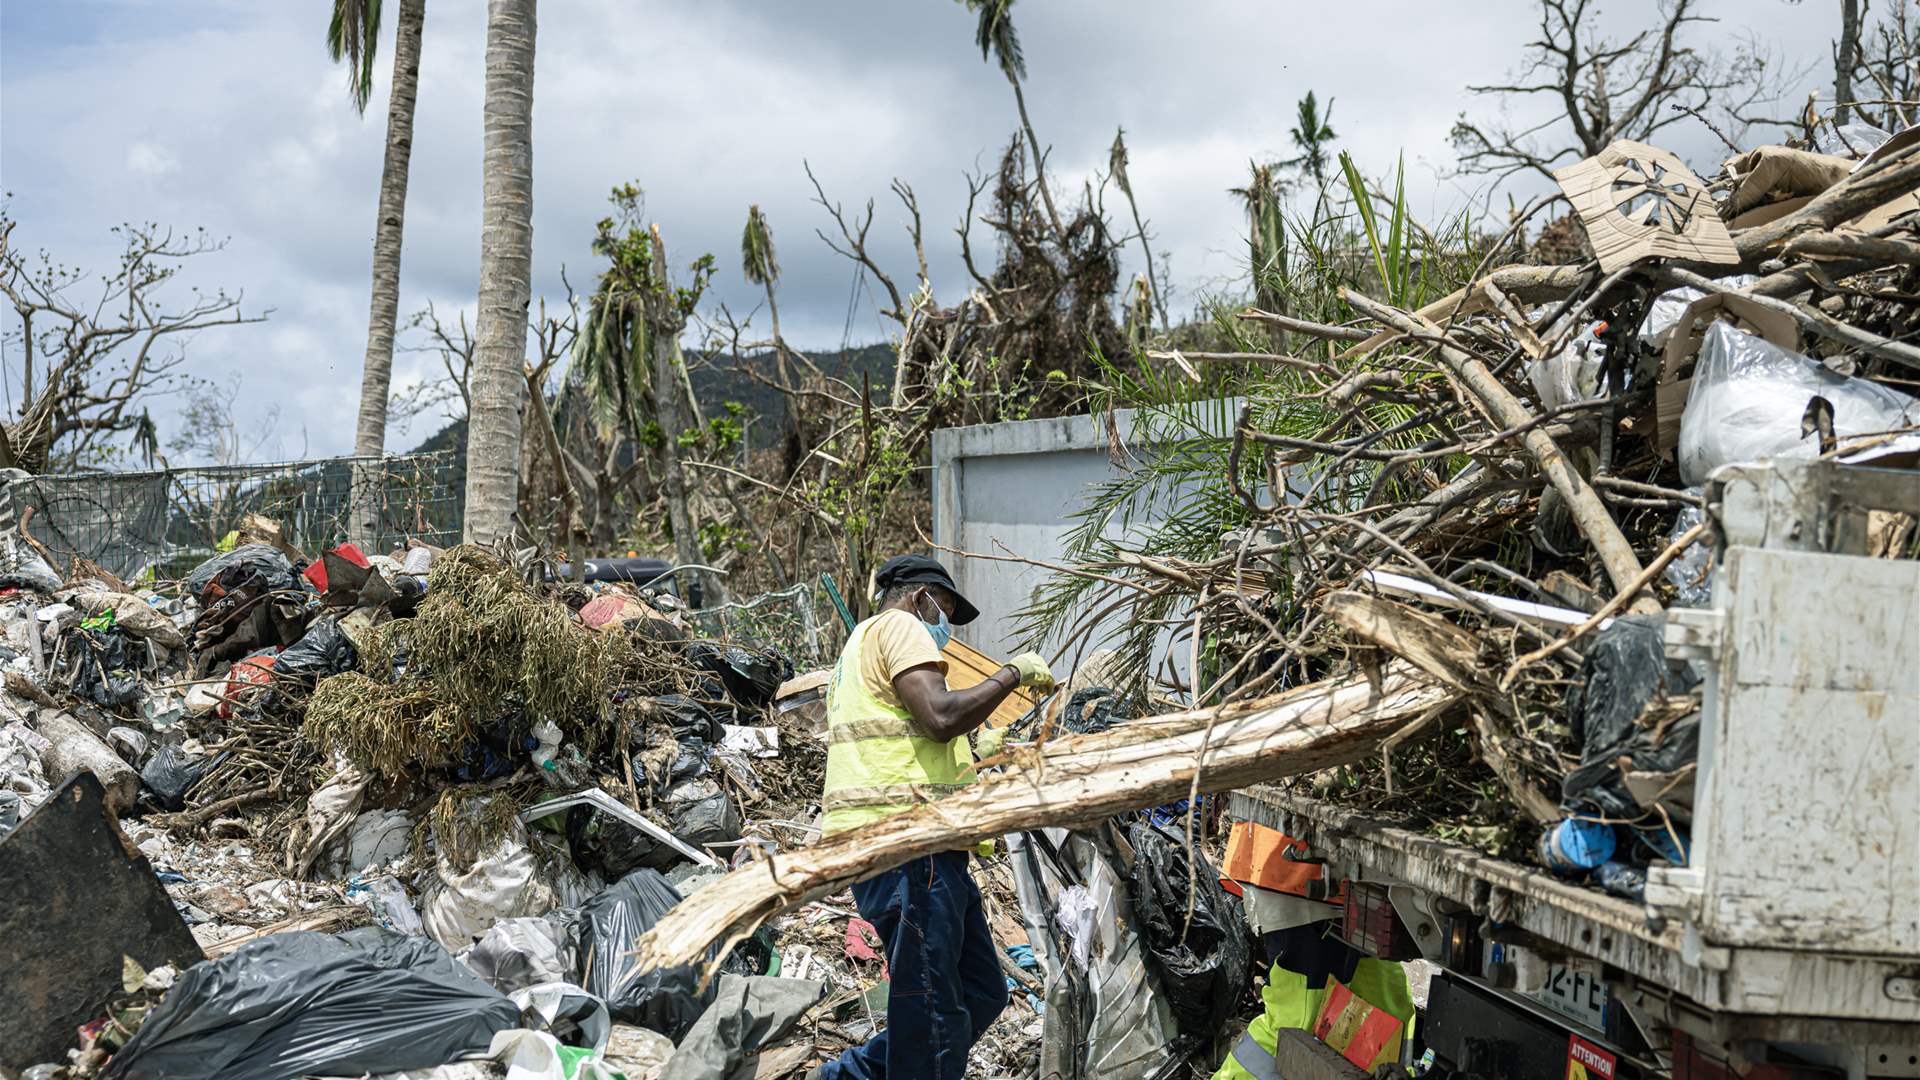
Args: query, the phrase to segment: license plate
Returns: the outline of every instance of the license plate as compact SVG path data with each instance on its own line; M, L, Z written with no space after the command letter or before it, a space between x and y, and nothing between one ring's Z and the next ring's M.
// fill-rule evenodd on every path
M1598 974L1587 968L1549 964L1545 985L1531 996L1552 1011L1599 1031L1605 1031L1605 1015L1609 997L1607 986Z

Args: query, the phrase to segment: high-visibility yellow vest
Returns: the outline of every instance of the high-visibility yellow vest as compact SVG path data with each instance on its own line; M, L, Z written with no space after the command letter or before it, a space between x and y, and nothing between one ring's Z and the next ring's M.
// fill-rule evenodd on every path
M827 692L828 747L821 826L823 835L830 835L896 814L944 796L972 782L974 759L965 736L942 742L923 736L905 707L889 706L870 693L862 676L862 651L871 619L855 627L831 675Z
M1309 988L1307 977L1275 964L1269 971L1267 985L1262 988L1263 1013L1253 1021L1214 1074L1212 1080L1280 1080L1274 1057L1280 1029L1292 1028L1311 1031L1335 980L1329 979L1318 989ZM1414 1008L1403 964L1366 957L1360 960L1348 989L1366 1002L1389 1013L1403 1023L1402 1038L1410 1037ZM1399 1038L1389 1048L1383 1048L1373 1065L1392 1061L1398 1056Z

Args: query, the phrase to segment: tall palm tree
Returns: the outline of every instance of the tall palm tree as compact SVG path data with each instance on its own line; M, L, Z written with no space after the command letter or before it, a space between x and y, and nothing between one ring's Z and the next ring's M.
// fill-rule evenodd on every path
M426 0L400 0L385 149L375 229L370 310L354 451L357 456L376 457L384 452L401 263L404 217ZM327 33L328 52L336 62L346 61L349 95L362 115L371 98L383 0L334 0ZM365 477L357 477L351 525L355 540L373 540L372 499Z
M537 0L488 0L483 107L483 204L478 306L468 437L464 533L468 541L485 543L510 535L516 503L521 439L527 313L531 295L532 213L532 110Z
M1051 223L1062 244L1066 243L1066 232L1044 174L1043 152L1030 120L1024 98L1022 83L1027 74L1022 47L1010 17L1013 0L962 0L967 9L977 15L976 42L982 52L983 60L991 60L997 64L1012 87L1028 148L1033 160L1036 181Z
M1329 100L1324 113L1320 110L1314 93L1310 90L1297 103L1297 117L1295 125L1289 130L1289 136L1299 155L1282 163L1285 167L1301 169L1314 178L1317 188L1324 192L1326 185L1326 170L1329 164L1328 149L1337 136L1330 124L1333 101Z

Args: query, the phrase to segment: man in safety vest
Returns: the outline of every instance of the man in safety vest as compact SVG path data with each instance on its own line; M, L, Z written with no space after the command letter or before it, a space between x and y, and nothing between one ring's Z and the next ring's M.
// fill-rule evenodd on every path
M827 686L828 749L821 832L831 836L938 799L974 781L974 757L966 739L1015 688L1052 689L1054 678L1040 654L1025 653L976 686L950 691L941 654L953 625L966 625L978 615L939 562L910 554L889 559L879 570L880 609L853 629ZM884 944L890 982L886 1029L808 1074L821 1080L960 1080L970 1048L1008 1003L1004 974L963 850L922 857L851 887L860 915L875 927Z

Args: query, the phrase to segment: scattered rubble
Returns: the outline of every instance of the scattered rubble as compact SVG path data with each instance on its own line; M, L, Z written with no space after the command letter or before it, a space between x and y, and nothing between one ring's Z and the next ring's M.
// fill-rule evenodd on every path
M1417 309L1348 290L1349 325L1247 311L1319 344L1285 359L1294 399L1246 402L1233 431L1228 483L1250 522L1211 560L1128 555L1074 570L1183 608L1219 662L1206 707L1147 716L1085 680L1030 715L978 784L930 806L819 842L823 674L798 672L776 643L704 639L670 598L623 581L563 584L528 553L421 546L372 555L346 543L311 557L281 542L237 543L177 581L125 582L77 560L63 576L28 536L0 536L0 892L29 899L0 915L0 937L61 943L3 976L17 1008L0 1020L0 1064L53 1078L339 1074L653 1078L800 1073L884 1025L885 964L841 890L918 855L1014 836L1013 851L979 870L1014 1001L974 1052L981 1075L1123 1075L1184 1060L1244 1008L1252 963L1242 906L1207 863L1203 794L1276 779L1637 900L1649 866L1686 864L1700 680L1661 654L1666 610L1712 596L1711 514L1697 488L1717 466L1775 456L1911 467L1920 457L1920 409L1910 395L1920 274L1912 192L1920 182L1920 141L1904 133L1859 161L1773 147L1737 157L1707 182L1658 149L1625 142L1560 175L1600 258L1584 265L1494 267L1451 296ZM1275 415L1305 400L1330 421L1309 435L1278 431ZM1880 552L1912 555L1913 521L1880 520ZM1614 198L1621 184L1648 186L1652 209Z

